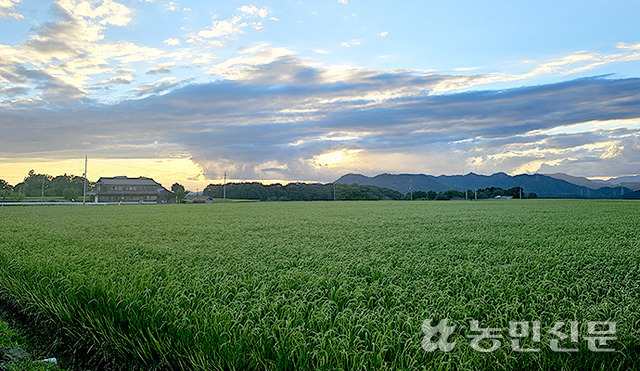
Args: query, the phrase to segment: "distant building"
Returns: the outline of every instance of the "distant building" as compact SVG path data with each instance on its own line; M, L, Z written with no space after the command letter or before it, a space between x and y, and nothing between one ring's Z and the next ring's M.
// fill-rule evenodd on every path
M212 203L212 198L208 196L201 195L193 198L193 203Z
M118 176L116 177L101 177L95 184L94 188L88 195L92 196L94 202L111 202L162 203L166 202L169 191L160 184L149 178L144 177L134 178L129 178L125 176Z
M513 196L504 196L498 195L493 198L498 199L507 199L505 200L513 199Z

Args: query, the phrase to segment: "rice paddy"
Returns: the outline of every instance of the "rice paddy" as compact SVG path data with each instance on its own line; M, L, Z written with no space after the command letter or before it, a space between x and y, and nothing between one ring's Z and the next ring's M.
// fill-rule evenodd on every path
M127 369L483 369L537 368L542 369L626 369L640 366L640 203L631 201L561 200L511 200L467 202L305 202L221 203L205 205L0 207L0 293L32 316L62 328L68 337L99 349ZM428 318L433 326L443 319L456 328L448 339L454 349L425 351L423 324ZM495 351L483 352L473 348L470 321L478 321L481 328L495 328L500 344ZM599 335L589 322L615 322L615 334ZM529 332L509 332L510 322L528 323ZM565 339L549 331L560 321ZM513 339L520 339L521 349L539 349L535 351L514 351ZM577 350L562 353L551 348L554 338L560 348ZM593 336L614 338L603 343L586 339ZM478 343L486 350L492 346L491 338ZM576 337L569 336L570 323L575 322ZM540 337L534 336L535 321L540 323ZM595 353L589 346L615 351Z

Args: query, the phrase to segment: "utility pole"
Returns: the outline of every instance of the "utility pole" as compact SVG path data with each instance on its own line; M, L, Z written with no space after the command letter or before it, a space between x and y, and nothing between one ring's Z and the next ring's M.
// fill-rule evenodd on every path
M336 185L334 181L333 186L333 201L336 201Z
M410 199L412 202L413 198L412 185L412 179L410 176L410 183L409 187L410 193Z
M85 162L84 171L83 178L84 176L83 187L83 205L86 205L86 201L87 185L87 156L85 156Z
M223 202L226 202L226 170L224 173L223 190Z
M44 195L45 181L45 177L42 178L42 183L41 198L41 202L44 202Z

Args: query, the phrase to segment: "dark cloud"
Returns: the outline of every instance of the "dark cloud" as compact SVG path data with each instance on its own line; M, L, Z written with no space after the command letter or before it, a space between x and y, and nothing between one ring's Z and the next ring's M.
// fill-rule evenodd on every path
M626 174L639 163L638 127L560 134L553 134L544 131L555 127L596 120L631 119L640 117L640 79L616 79L601 77L568 81L555 84L500 91L480 91L443 95L432 95L427 86L448 77L436 76L415 76L405 73L374 74L366 71L337 83L322 83L322 73L308 68L295 68L286 75L278 75L285 70L281 59L254 77L261 83L222 81L176 88L176 81L163 81L143 87L138 93L155 95L111 105L100 105L82 101L69 108L20 110L1 109L0 128L20 127L21 132L10 140L0 139L0 157L12 153L17 155L37 149L54 153L72 148L82 153L89 149L106 156L111 152L145 154L145 143L157 142L161 145L170 145L192 155L208 172L217 173L222 169L233 169L235 178L262 179L277 175L293 179L332 180L333 173L311 168L312 157L332 151L358 150L364 162L369 154L414 154L419 157L429 152L451 157L451 161L461 165L471 157L483 158L485 170L514 171L527 162L545 160L566 172L593 176L604 165ZM622 149L605 154L580 147L614 140L621 142ZM379 164L379 170L388 169L390 164ZM376 170L377 163L368 163L369 168ZM40 75L40 81L54 81ZM506 150L515 153L505 157Z

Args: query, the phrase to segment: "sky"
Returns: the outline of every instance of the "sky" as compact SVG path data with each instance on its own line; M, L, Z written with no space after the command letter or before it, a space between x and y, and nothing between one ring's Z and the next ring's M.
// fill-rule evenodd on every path
M330 182L349 172L372 176L380 173L481 174L563 173L600 179L640 174L640 8L635 1L375 1L351 0L281 1L48 0L0 0L0 178L16 185L33 169L38 173L82 175L85 155L88 159L88 180L95 181L101 176L150 176L167 187L177 181L193 191L223 180L274 182L307 181Z

